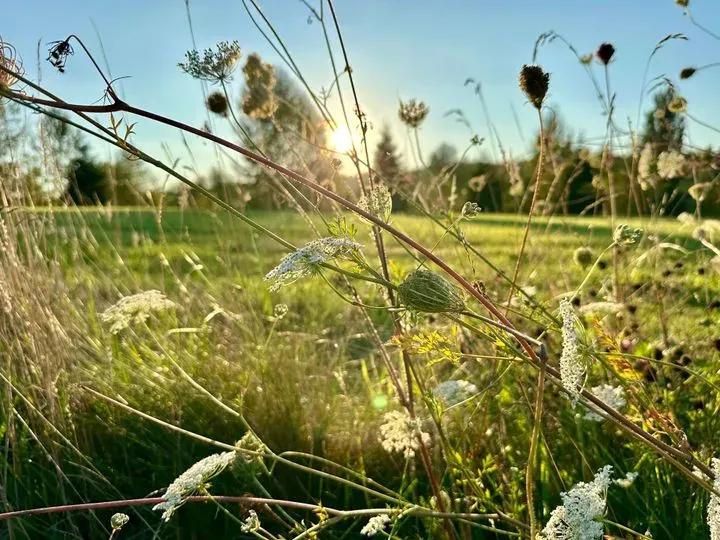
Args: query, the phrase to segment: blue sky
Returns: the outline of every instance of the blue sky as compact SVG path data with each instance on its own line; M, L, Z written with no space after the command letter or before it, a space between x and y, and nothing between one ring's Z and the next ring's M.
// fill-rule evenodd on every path
M618 51L611 67L611 86L617 94L616 118L621 126L636 120L641 84L646 61L655 44L668 33L683 32L690 40L670 42L653 59L648 78L666 74L675 80L681 68L720 61L720 43L693 27L673 0L605 0L601 2L567 0L335 0L361 102L374 128L369 137L373 146L383 123L389 123L404 156L411 156L406 133L397 120L397 98L419 97L430 106L430 114L420 133L425 154L445 140L462 151L471 139L467 129L444 114L451 109L462 109L481 138L488 136L482 109L471 87L463 86L469 76L481 82L489 112L505 147L517 158L527 154L536 126L536 114L517 87L517 73L522 65L531 61L533 45L539 34L552 29L574 44L580 53L593 52L601 42L612 42ZM200 127L207 117L199 84L176 68L192 44L183 0L68 1L26 0L4 6L0 35L18 49L32 78L37 78L37 43L44 60L47 43L75 32L102 59L98 30L113 77L128 76L120 85L126 101ZM589 80L570 52L558 42L543 47L537 61L552 74L548 104L559 113L573 132L592 138L603 137L605 121ZM268 18L276 26L313 88L328 87L333 77L319 23L308 24L308 9L298 0L257 0ZM222 40L238 40L245 55L254 51L273 63L281 62L250 21L240 0L189 0L197 46L202 49ZM42 84L69 101L92 103L101 98L104 87L77 50L63 75L42 62ZM720 69L706 71L678 84L692 114L720 127L720 111L715 90L720 82ZM180 160L180 167L194 165L178 131L140 120L134 141L158 157L166 156L165 149ZM720 3L716 0L692 0L693 13L698 20L720 33ZM207 142L187 139L198 168L205 169L214 164L215 152ZM720 144L720 135L692 123L687 131L692 145ZM482 150L492 157L492 147L487 141ZM239 76L233 85L237 96L241 91ZM512 117L514 107L521 129ZM308 0L315 6L322 0Z

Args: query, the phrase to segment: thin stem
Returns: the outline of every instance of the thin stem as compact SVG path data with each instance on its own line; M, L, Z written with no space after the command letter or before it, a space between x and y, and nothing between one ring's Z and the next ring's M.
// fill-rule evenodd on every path
M540 146L536 171L536 176L535 185L527 221L519 254L518 255L507 301L509 306L513 295L521 266L522 260L528 237L534 211L540 189L540 183L542 175L545 149L545 142L544 125L540 107L537 110L540 128Z
M545 379L545 360L541 358L542 363L538 375L533 426L526 473L526 491L530 528L530 538L535 540L537 529L537 524L534 505L534 475L539 436L541 430Z

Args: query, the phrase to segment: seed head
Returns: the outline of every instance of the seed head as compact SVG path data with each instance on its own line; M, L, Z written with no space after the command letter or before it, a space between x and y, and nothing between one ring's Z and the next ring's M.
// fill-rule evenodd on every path
M456 288L439 274L425 269L413 271L398 288L399 297L402 304L407 308L421 312L434 313L455 313L462 312L465 308L464 302Z
M113 531L117 531L121 529L129 522L129 516L123 513L116 513L112 515L110 523Z
M191 50L186 53L186 62L177 64L181 70L187 73L194 78L214 83L219 82L224 82L230 80L233 72L240 58L241 54L239 45L237 41L231 42L223 41L218 43L214 49L209 48L204 51L202 58L197 50Z
M429 109L426 104L422 101L417 100L413 98L405 102L400 101L398 114L401 121L410 127L415 128L419 127L428 115Z
M17 56L15 48L11 45L3 41L2 37L0 37L0 66L19 74L20 76L24 76L24 71L21 63ZM0 70L0 88L11 88L18 80L16 77L5 71Z
M680 73L680 79L688 79L690 78L696 73L697 69L693 67L687 67L683 69L682 69Z
M68 57L74 54L74 50L70 44L68 39L61 41L52 42L51 47L49 51L49 55L47 59L60 73L64 73L65 65Z
M688 7L689 5L689 0L676 0L676 5L677 5L681 7Z
M530 101L539 111L541 108L549 87L549 83L550 75L543 70L540 66L534 65L524 65L521 70L519 77L519 85Z
M222 92L216 91L209 94L206 101L206 105L208 109L212 112L221 116L226 116L228 111L228 102L226 97Z
M593 253L591 249L587 247L579 247L574 251L573 255L573 259L575 263L583 268L587 268L593 261Z
M604 65L608 65L613 57L615 53L615 48L612 44L608 43L602 43L598 48L596 52L597 57Z

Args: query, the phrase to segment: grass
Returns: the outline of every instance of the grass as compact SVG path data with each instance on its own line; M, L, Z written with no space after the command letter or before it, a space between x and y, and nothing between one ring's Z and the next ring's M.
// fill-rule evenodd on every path
M19 223L32 223L42 252L47 280L22 291L22 274L10 289L21 309L50 309L65 334L37 349L49 327L31 317L37 328L15 329L20 350L7 349L4 372L21 386L12 397L19 422L4 422L4 430L14 430L4 454L5 496L15 508L144 496L169 484L179 473L214 450L93 397L88 387L185 429L231 444L246 432L242 421L226 412L188 381L188 376L218 400L239 411L274 452L301 451L334 460L417 500L428 500L427 478L380 448L377 431L384 412L395 408L392 389L377 344L358 310L342 301L319 277L309 277L271 295L261 279L287 251L219 212L114 208L110 211L20 211L11 216ZM664 440L675 441L670 425L683 430L698 455L709 455L720 443L716 421L719 353L714 348L720 312L710 306L720 290L720 279L709 263L710 255L675 220L629 221L645 229L645 240L622 253L622 274L629 300L617 314L585 318L599 360L588 374L593 385L613 376L630 390L627 414ZM527 389L534 385L534 376L515 361L511 346L478 340L446 319L432 315L413 331L421 345L438 338L445 344L413 349L422 385L463 377L480 388L471 403L444 412L445 430L474 472L468 493L481 493L479 508L511 508L520 519L525 500L520 481L530 429ZM536 498L543 521L558 502L557 494L609 462L621 473L637 470L641 477L630 489L611 489L608 519L642 532L649 526L656 538L700 537L704 527L704 498L665 463L609 425L588 423L552 389L546 406ZM554 313L559 297L578 286L584 276L572 260L575 248L588 245L596 255L611 243L612 231L606 219L536 219L520 284L537 289L535 300ZM123 537L146 538L148 527L164 539L211 531L214 537L236 537L237 525L204 505L185 505L166 526L148 508L135 510ZM509 285L457 243L442 238L442 230L419 217L395 216L392 222L429 246L467 276L479 281L501 303ZM351 489L277 465L266 484L274 496L344 508L369 505L371 501ZM468 242L506 273L512 273L524 217L494 214L460 225ZM161 289L178 307L113 336L98 315L121 297L148 289ZM68 515L67 519L37 516L14 520L8 530L16 538L98 535L100 523L109 523L109 513ZM250 216L298 246L310 240L304 220L295 214L259 213ZM256 484L242 469L213 480L213 494L258 493ZM527 303L517 302L510 313L523 331L536 336L550 320ZM580 306L604 299L611 274L611 264L594 271L580 296ZM392 274L398 279L416 264L403 248L388 240ZM432 523L409 519L399 523L401 537L435 535ZM368 310L383 343L395 334L387 310ZM383 301L375 285L360 284L365 303ZM371 245L368 227L357 220L359 242ZM551 350L558 351L558 335L553 330L544 337ZM677 245L686 251L649 249L660 241ZM272 314L277 303L288 305L288 315L278 320ZM670 343L661 344L662 320ZM657 363L655 348L668 350ZM641 363L623 353L646 357ZM441 459L434 446L432 460Z

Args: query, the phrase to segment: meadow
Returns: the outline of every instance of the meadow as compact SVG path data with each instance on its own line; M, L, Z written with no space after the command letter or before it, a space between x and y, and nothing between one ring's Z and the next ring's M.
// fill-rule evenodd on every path
M4 497L16 508L145 497L169 484L178 474L213 451L209 446L95 396L96 391L134 410L230 445L247 433L246 421L271 450L301 464L312 463L341 476L348 472L315 458L329 459L430 506L427 479L413 464L382 450L380 428L385 412L398 408L376 338L395 350L393 323L385 310L369 310L373 328L319 276L309 277L271 294L262 278L288 251L221 212L115 208L103 210L18 211L4 218L16 221L18 265L4 265L3 292L13 305L4 312L4 380L17 388L12 411L19 422L4 453ZM642 242L623 253L620 265L628 300L622 305L604 301L612 274L611 256L602 257L577 298L585 326L594 333L592 381L614 377L627 387L627 416L647 419L646 430L672 439L669 425L683 431L693 448L710 453L720 442L717 427L719 276L692 230L671 219L629 221L646 232ZM441 412L448 437L464 452L483 495L476 504L489 508L512 508L520 519L525 498L517 481L524 465L532 422L527 417L534 374L512 357L517 354L496 335L485 343L439 313L417 319L416 342L400 346L412 351L424 391L444 380L463 378L477 387L470 399ZM551 388L552 404L546 404L538 503L545 513L551 511L559 490L594 472L598 463L610 464L620 473L639 472L631 486L609 490L607 520L664 538L702 538L704 497L662 460L606 423L586 420L587 409L571 407ZM556 351L560 339L541 325L543 309L553 316L558 296L580 285L586 274L573 258L577 248L588 247L598 256L613 240L607 218L537 218L527 252L526 298L516 295L511 308L521 330L544 339ZM449 238L442 225L423 218L399 215L392 221L484 285L501 304L509 286L497 273L511 274L524 218L518 215L487 215L460 226L468 246L479 250L496 269ZM277 463L268 477L234 469L213 481L213 494L259 494L256 477L266 481L274 496L334 507L361 507L373 500L347 486ZM151 529L160 537L235 537L234 522L205 503L185 504L169 524L158 525L158 515L147 508L130 509L131 522L121 531L126 538L145 538ZM30 516L6 522L14 538L94 536L113 510L67 515ZM114 334L100 315L122 297L151 288L162 291L176 306ZM294 213L250 213L259 224L271 227L297 246L311 240L304 219ZM394 533L405 539L438 535L431 523L409 518ZM417 262L400 245L387 245L395 276L401 276ZM357 242L371 243L370 227L347 215L345 219L358 227ZM346 524L323 531L323 537L357 537ZM381 300L378 285L368 284L362 297ZM313 221L320 230L338 217L327 215ZM497 533L477 531L474 537L496 537ZM431 459L443 459L436 446ZM242 411L242 420L227 410Z

